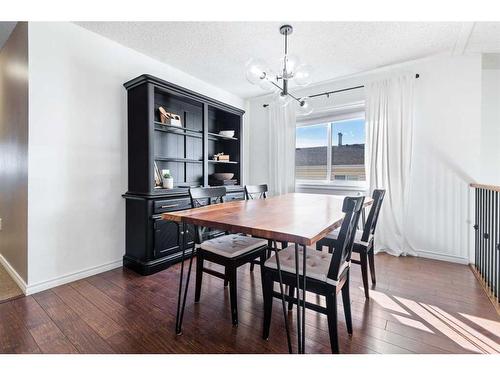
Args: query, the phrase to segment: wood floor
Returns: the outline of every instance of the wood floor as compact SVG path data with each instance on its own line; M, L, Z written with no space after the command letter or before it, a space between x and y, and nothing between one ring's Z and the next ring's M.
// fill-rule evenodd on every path
M0 353L277 353L287 353L281 305L275 300L270 340L261 340L263 309L259 267L251 274L247 265L239 269L239 327L231 327L228 291L220 280L205 274L200 304L193 304L194 284L190 290L187 305L182 336L174 335L174 327L179 265L151 276L144 277L121 268L33 295L0 304ZM339 305L340 348L342 353L500 353L500 319L467 266L411 257L397 258L386 255L376 255L378 284L366 301L361 288L359 267L353 266L351 290L354 334L350 338L346 332L341 301ZM306 314L306 353L330 353L326 317L309 310ZM289 315L294 327L295 311Z
M23 292L11 277L3 266L0 263L0 303L6 301L16 298L24 294Z

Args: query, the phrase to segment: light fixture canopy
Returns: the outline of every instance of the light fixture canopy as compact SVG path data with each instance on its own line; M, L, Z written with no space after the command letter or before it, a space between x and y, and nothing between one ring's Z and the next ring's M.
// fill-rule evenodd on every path
M279 31L284 37L284 54L280 61L282 65L279 73L273 72L262 59L251 59L246 65L246 78L250 83L258 85L264 90L277 93L278 103L283 106L287 106L293 99L298 103L299 112L302 114L310 114L313 110L309 97L297 98L289 92L289 82L293 81L297 86L305 86L311 83L311 76L312 68L306 64L302 64L297 56L288 54L288 36L293 33L293 26L286 24L280 27Z

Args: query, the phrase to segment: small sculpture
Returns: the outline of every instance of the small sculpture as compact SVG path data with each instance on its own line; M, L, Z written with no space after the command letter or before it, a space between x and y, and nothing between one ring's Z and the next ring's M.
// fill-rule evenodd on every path
M158 109L160 114L160 122L163 124L182 127L181 119L179 115L168 112L164 108L160 106Z

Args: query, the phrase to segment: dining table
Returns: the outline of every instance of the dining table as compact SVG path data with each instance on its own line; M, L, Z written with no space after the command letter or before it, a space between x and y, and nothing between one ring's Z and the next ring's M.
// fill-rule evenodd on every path
M303 275L299 275L299 265L296 261L297 297L296 321L297 345L297 353L305 353L305 303L307 270L306 265L306 257L307 247L312 245L340 226L344 217L342 210L343 203L345 196L320 194L296 193L289 193L264 199L248 200L238 200L180 211L163 213L161 219L175 222L182 226L182 230L187 231L187 224L215 229L231 233L239 233L267 239L270 250L274 251L276 256L278 272L280 276L280 287L281 299L289 352L292 353L291 339L280 268L278 242L289 242L295 247L295 257L299 260L299 248L303 251ZM176 334L182 334L182 323L188 290L193 258L191 255L186 277L184 277L184 265L186 250L183 245L182 261L177 305ZM369 197L365 197L364 208L374 201ZM196 254L194 247L191 254ZM299 280L303 281L300 289ZM186 279L183 289L184 278Z

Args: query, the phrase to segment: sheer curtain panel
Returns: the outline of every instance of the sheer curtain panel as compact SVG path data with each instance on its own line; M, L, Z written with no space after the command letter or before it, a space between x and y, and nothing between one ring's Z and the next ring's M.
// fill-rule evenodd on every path
M367 134L365 160L370 193L375 189L386 189L386 197L382 206L375 236L375 252L384 251L393 255L416 255L415 251L408 240L406 224L408 212L409 184L411 170L415 74L409 74L370 83L365 86L366 94L366 130Z
M272 195L279 195L295 191L295 145L296 109L292 102L284 108L277 103L273 103L269 107L269 174L268 178L269 190Z

